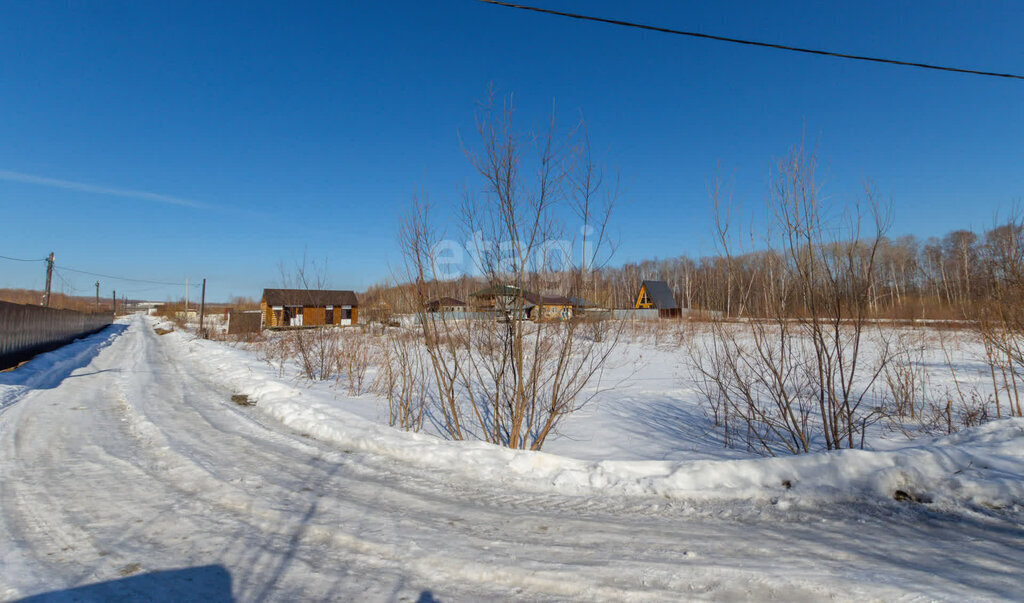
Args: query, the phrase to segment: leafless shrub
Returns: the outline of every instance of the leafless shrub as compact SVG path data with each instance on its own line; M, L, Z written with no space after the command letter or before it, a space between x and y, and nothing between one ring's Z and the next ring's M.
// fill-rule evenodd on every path
M928 376L924 355L926 350L922 330L898 330L894 335L895 339L889 361L883 368L882 373L885 390L879 398L887 403L884 412L889 417L894 417L900 421L915 420L927 411Z
M759 242L767 250L759 253L760 269L755 272L741 270L732 249L736 242L729 190L716 177L711 184L712 207L729 283L724 317L711 319L711 342L702 354L693 355L697 381L716 421L727 430L726 443L742 432L747 448L765 454L809 452L822 442L827 450L862 446L867 423L876 418L875 411L862 405L888 361L889 351L885 346L878 350L876 366L866 366L861 352L870 311L878 248L888 225L888 214L878 205L870 188L866 188L867 215L871 218L871 231L862 233L862 211L858 205L848 208L839 219L832 219L821 201L814 173L816 159L798 148L778 164L768 202L768 218ZM738 315L734 323L726 319Z
M600 343L606 341L610 337L615 335L615 331L620 327L612 321L599 316L582 316L576 319L579 324L580 335L588 340L596 343Z
M813 435L811 420L813 386L804 367L808 357L808 346L792 333L793 325L789 321L769 322L756 321L742 325L721 322L713 326L710 337L704 340L702 346L690 348L692 365L696 368L696 384L707 404L715 425L722 427L725 445L735 445L740 438L748 450L773 456L783 451L795 454L810 451Z
M269 336L265 341L257 344L256 348L260 358L271 366L276 367L279 376L283 376L285 366L293 357L293 352L290 340L279 335Z
M365 382L367 371L376 359L379 344L372 335L367 335L360 331L354 331L344 335L338 345L334 359L336 374L339 379L344 376L349 394L353 396L360 396L365 390Z
M290 338L304 376L310 380L329 380L334 374L338 367L338 358L341 352L338 329L333 327L298 329L289 332Z
M1015 212L1006 223L988 232L981 250L983 265L987 274L984 298L971 307L977 322L993 387L997 419L1006 414L1010 416L1024 416L1019 391L1019 381L1024 373L1024 218Z
M401 328L388 329L381 341L382 345L381 369L372 387L387 401L388 409L389 425L408 431L419 432L423 423L427 398L428 376L420 344L415 335Z
M994 396L983 392L979 381L962 377L956 358L964 358L964 343L973 343L975 332L967 331L922 330L918 332L902 332L894 345L894 353L891 361L884 371L884 390L879 397L882 402L881 411L889 428L900 432L909 438L950 434L965 428L979 425L994 418ZM928 372L927 350L941 350L944 371L948 373L953 384L936 388L932 382L933 373Z

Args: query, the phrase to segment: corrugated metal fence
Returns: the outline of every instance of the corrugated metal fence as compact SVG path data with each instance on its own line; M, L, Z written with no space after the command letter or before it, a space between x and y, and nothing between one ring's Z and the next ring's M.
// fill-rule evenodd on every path
M458 312L439 312L435 313L431 312L426 313L427 321L436 322L462 320L497 320L500 314L494 311L460 311ZM422 323L424 315L418 314L406 315L398 317L399 321L405 326L409 326Z
M112 323L112 313L86 313L69 310L61 310L31 305L24 305L0 301L0 369L8 368L28 359L37 354L55 349L83 336L99 331Z
M258 310L254 311L243 311L231 310L228 315L228 321L227 334L236 334L259 333L262 327L262 312Z

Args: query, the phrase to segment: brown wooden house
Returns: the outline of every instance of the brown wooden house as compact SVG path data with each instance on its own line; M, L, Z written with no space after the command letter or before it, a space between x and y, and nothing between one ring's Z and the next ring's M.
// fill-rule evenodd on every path
M260 302L264 328L338 325L344 326L357 324L358 316L358 301L354 292L346 290L265 289Z
M534 321L567 320L572 318L574 310L578 307L570 298L554 295L543 295L523 290L512 285L497 285L483 289L472 294L474 311L491 311L500 313L510 317L518 311L518 319L526 318Z
M543 295L531 293L525 293L523 299L527 302L526 313L528 318L535 321L567 320L572 318L574 309L573 301L566 297L555 295Z

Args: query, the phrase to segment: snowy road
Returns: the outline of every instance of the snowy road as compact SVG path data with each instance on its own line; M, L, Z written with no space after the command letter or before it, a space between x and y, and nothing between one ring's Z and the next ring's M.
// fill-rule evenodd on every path
M216 599L230 595L240 600L351 599L384 600L673 600L698 598L803 600L917 597L933 599L1017 598L1024 594L1024 527L1018 511L944 513L921 504L865 502L786 510L763 501L694 502L648 497L579 496L518 490L460 474L414 466L391 457L346 450L293 431L262 414L230 402L231 392L158 336L144 319L137 317L89 339L74 357L47 367L6 394L0 412L0 554L0 598L8 599L111 581L101 596ZM157 571L183 570L161 578Z

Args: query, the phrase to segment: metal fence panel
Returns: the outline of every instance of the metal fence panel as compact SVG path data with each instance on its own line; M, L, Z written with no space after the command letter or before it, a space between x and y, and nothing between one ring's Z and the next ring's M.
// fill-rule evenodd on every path
M497 320L500 313L493 311L461 311L459 312L439 312L435 313L431 312L426 313L427 320L434 322L465 320ZM414 314L412 320L417 324L421 323L424 315L418 314Z
M259 333L262 328L262 311L241 311L231 310L228 316L228 326L227 330L228 334L238 334Z
M31 305L16 304L0 301L0 369L11 367L40 353L58 348L80 337L94 333L111 324L113 317L111 313L86 313L70 310L61 310Z
M611 318L622 320L659 320L659 313L657 309L616 309L611 312Z

